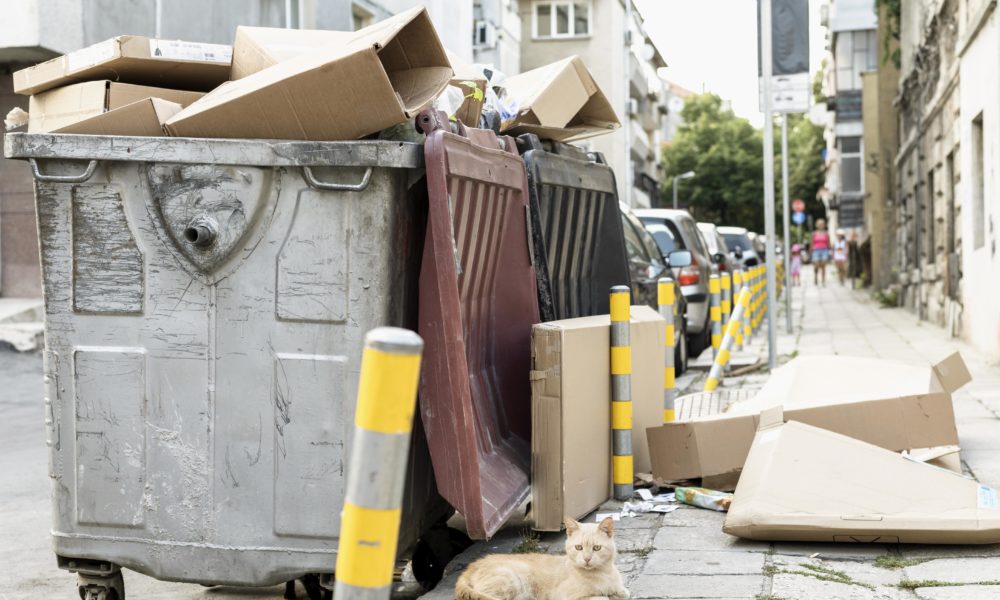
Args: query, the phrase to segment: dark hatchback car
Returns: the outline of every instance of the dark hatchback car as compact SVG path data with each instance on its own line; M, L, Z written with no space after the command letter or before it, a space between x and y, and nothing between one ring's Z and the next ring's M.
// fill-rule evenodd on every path
M662 277L671 277L673 268L685 267L691 263L690 253L683 250L672 252L666 260L654 239L634 214L622 204L621 209L622 223L631 279L632 297L633 304L645 304L655 309L658 309L658 280ZM675 374L682 374L687 368L688 360L686 302L679 285L675 277L675 307L674 322Z

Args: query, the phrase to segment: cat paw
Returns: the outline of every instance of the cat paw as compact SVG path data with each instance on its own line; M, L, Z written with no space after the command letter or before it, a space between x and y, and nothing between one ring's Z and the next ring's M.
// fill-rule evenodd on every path
M628 600L630 597L630 592L624 587L619 590L615 592L611 595L612 600Z

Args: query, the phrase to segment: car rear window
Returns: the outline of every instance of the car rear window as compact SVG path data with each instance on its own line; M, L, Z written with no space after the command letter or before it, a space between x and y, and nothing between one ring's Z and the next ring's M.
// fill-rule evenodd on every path
M733 251L739 249L742 253L751 249L751 244L748 236L741 234L722 234L728 248Z
M686 248L682 237L674 224L670 222L655 218L640 219L642 223L652 236L660 250L661 254L665 257L675 250L682 250Z

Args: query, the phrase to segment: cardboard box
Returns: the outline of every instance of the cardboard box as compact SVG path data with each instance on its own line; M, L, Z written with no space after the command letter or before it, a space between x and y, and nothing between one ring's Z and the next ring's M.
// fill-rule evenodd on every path
M161 40L140 36L125 35L113 38L13 73L14 92L29 95L76 82L108 79L120 82L199 91L208 91L228 80L232 51L230 46L170 40Z
M755 398L732 406L726 413L666 424L651 429L648 433L654 477L667 481L702 478L704 486L719 489L733 489L753 440L761 410L783 405L786 418L841 433L895 451L959 444L950 394L972 379L957 352L933 366L922 366L879 359L832 356L826 357L798 357L776 370Z
M515 136L524 133L536 133L540 138L562 141L572 141L611 132L621 126L614 110L579 57L573 56L568 58L506 79L504 86L512 99L518 104L518 115L513 119L504 123L501 131Z
M610 321L607 315L541 323L532 328L532 515L536 529L558 531L562 526L564 517L580 518L605 501L611 493ZM635 472L648 472L650 465L644 432L651 425L662 422L664 337L664 322L657 312L647 306L632 306L631 311L630 341L632 346L633 459Z
M163 124L168 118L182 109L181 105L156 98L147 98L53 131L53 133L67 133L78 134L157 137L164 136Z
M449 85L461 91L464 99L462 104L456 112L455 117L468 127L478 127L485 97L485 93L488 81L483 72L468 64L449 52L448 57L454 72L454 77L449 81Z
M315 140L352 140L374 133L413 117L445 88L452 76L452 70L425 8L417 7L347 36L343 42L324 46L288 59L220 87L168 120L165 127L173 136Z
M244 78L274 65L331 44L348 42L354 36L354 32L238 26L236 33L233 48L231 79L236 80Z
M157 98L186 106L201 98L204 94L200 92L184 91L119 83L105 80L79 83L40 93L31 97L29 101L29 113L28 132L63 132L68 127L148 98Z
M723 528L728 534L749 539L782 541L955 544L983 544L1000 542L1000 506L996 490L953 472L908 459L901 455L837 433L793 421L782 424L779 410L762 414L762 429L757 433Z

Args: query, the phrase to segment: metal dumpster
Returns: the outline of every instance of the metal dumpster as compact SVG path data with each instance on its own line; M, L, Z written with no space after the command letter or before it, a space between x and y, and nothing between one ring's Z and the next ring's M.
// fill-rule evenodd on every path
M62 566L88 576L114 576L120 565L160 579L215 584L266 585L333 569L364 333L379 324L416 328L419 268L427 212L421 145L371 141L327 143L23 134L8 134L5 155L30 160L35 179L46 310L45 405L52 484L54 549ZM452 513L436 492L425 438L418 425L412 446L400 548L405 550L427 527Z
M623 233L614 173L599 154L590 154L577 147L554 141L542 141L534 134L523 134L517 138L518 148L526 165L532 214L532 236L541 318L548 321L609 313L609 289L615 285L629 284L631 280Z
M527 496L529 489L530 457L530 350L532 325L539 321L535 274L531 261L528 225L528 194L524 165L510 137L498 137L490 130L460 128L461 133L451 133L444 113L426 111L418 117L417 123L426 134L425 149L429 203L427 234L420 277L419 332L425 343L420 393L421 414L426 430L440 493L465 517L469 536L480 539L491 536Z

